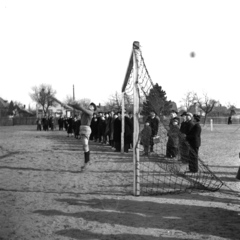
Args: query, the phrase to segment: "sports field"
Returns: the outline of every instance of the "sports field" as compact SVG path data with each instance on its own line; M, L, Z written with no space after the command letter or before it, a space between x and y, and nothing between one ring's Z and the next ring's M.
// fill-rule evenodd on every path
M212 132L209 126L203 127L202 138L202 145L200 149L200 157L209 167L225 184L218 192L193 191L191 194L187 193L156 196L144 196L136 197L132 196L132 174L131 153L125 154L115 153L110 147L90 142L91 155L92 163L86 172L80 172L80 168L83 162L83 156L80 141L74 138L67 138L66 132L61 131L37 132L35 126L24 126L0 127L0 239L33 240L31 239L52 240L78 239L85 240L95 239L108 240L135 240L142 239L146 240L171 239L240 239L240 180L235 179L240 163L239 155L240 149L240 130L239 125L215 125Z

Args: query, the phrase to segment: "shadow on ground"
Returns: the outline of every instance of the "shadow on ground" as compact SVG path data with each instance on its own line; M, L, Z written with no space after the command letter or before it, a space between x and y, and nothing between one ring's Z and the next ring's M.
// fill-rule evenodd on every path
M188 232L193 232L204 235L211 235L233 239L237 239L239 235L240 218L238 212L215 207L194 206L194 200L192 205L188 206L180 204L176 204L158 203L146 201L121 200L105 199L93 199L86 201L72 198L70 199L56 199L57 201L62 202L79 207L79 210L84 209L84 210L72 213L67 213L62 211L50 209L48 210L38 210L34 212L45 216L62 216L74 218L80 218L88 222L96 222L102 224L119 225L127 227L152 229L161 229ZM57 234L70 234L71 238L71 230L65 230L61 231L58 231ZM76 230L72 230L75 234L76 232ZM117 239L125 239L123 238L114 238Z

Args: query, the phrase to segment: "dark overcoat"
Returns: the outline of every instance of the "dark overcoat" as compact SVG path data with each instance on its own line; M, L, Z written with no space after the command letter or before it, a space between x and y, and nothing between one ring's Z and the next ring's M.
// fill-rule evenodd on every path
M97 136L98 134L98 119L95 117L93 117L91 121L90 128L91 126L92 134L93 136Z
M121 121L121 119L117 118L114 120L114 135L113 137L115 142L121 142L121 124L122 126Z
M124 138L124 142L125 144L129 144L132 143L133 127L132 122L130 118L125 116L125 125Z
M189 143L191 147L195 149L200 147L201 145L201 127L199 123L197 122L190 130L187 134L186 139Z
M150 126L152 130L152 136L156 136L158 132L159 124L159 119L157 117L151 118L153 117L149 116L146 121L147 122L151 123L150 124Z

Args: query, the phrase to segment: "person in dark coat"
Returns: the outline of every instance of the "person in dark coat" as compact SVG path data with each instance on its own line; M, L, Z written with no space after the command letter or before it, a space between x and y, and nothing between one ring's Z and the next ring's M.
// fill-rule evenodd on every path
M115 150L114 137L114 122L117 117L117 114L113 111L112 110L110 114L111 114L110 130L110 144L113 150L114 148Z
M127 116L125 116L124 119L125 123L124 121L124 152L128 153L128 152L130 148L130 144L132 143L133 131L133 127L131 119Z
M175 151L175 146L173 145L173 141L171 136L168 133L168 139L166 147L166 156L167 158L171 158L176 154L172 154L177 151ZM172 128L174 124L172 123L176 120L178 120L178 124L180 124L180 120L178 116L177 117L177 112L173 110L172 110L170 114L170 119L168 128L168 132L171 131Z
M49 127L53 132L54 128L54 120L53 116L50 116L49 119Z
M156 115L156 113L152 110L150 113L150 115L145 122L149 122L150 124L151 130L152 128L152 133L150 143L150 152L153 152L153 148L154 144L153 139L156 135L157 137L159 125L160 120L159 119Z
M143 145L144 149L144 154L143 152L142 156L148 156L149 154L149 148L151 140L152 132L152 128L151 130L150 124L149 122L145 122L145 123L144 127L140 133L140 140L141 138L140 144Z
M185 133L187 136L188 133L194 125L193 120L193 114L189 112L187 112L186 119Z
M115 150L116 152L120 152L121 150L121 125L122 127L121 118L121 112L119 112L118 111L117 116L114 121L114 137L113 135L114 140Z
M187 112L186 111L184 112L180 115L182 117L182 121L180 125L180 132L184 134L186 134L186 130L187 120Z
M67 117L65 116L64 116L63 121L63 126L65 130L66 131L67 131L68 125L67 121Z
M107 112L105 115L105 122L106 124L104 136L105 142L103 143L107 144L110 144L110 135L111 125L110 127L111 123L111 118L110 113Z
M59 117L58 122L59 130L63 130L63 123L64 125L63 121L63 117L61 115L60 118Z
M180 132L181 134L179 135L180 139L179 147L180 155L180 161L184 162L188 162L189 160L189 146L186 140L186 135L189 130L189 126L190 126L187 119L187 112L184 112L181 114L182 120L180 127Z
M80 124L81 126L80 118L75 115L73 121L73 128L74 136L77 140L79 138Z
M106 138L104 137L106 137L105 133L106 129L106 120L105 115L104 113L102 117L101 118L101 122L100 120L101 124L100 129L101 135L100 133L101 136L101 140L102 138L101 142L102 144L106 144Z
M180 160L185 163L185 162L189 162L189 149L190 147L188 141L187 142L186 137L189 132L194 125L193 120L193 114L189 112L184 113L185 116L183 116L185 120L186 121L182 122L180 129L181 133L180 138L180 144L181 158Z
M133 146L133 140L134 126L134 122L133 113L130 111L128 114L130 120L132 125L132 135L130 147L131 149Z
M102 123L103 119L102 120L103 113L101 112L99 112L98 121L98 141L100 144L103 140L103 133L102 129L103 125Z
M168 151L167 154L170 158L176 158L178 156L179 142L179 136L180 132L179 125L179 118L176 117L172 119L172 125L171 123L170 128L167 135L168 135L167 150Z
M228 119L228 125L232 124L232 116L229 116Z
M98 136L98 120L96 112L95 114L94 112L93 117L91 121L90 128L91 126L91 131L92 131L90 136L90 140L94 140L94 142L97 142Z
M201 145L201 127L199 123L200 121L200 116L196 114L194 114L193 117L195 123L194 125L187 134L186 136L186 140L187 140L190 146L189 155L190 160L189 161L189 171L194 173L198 172L198 156L199 148Z
M42 119L43 130L46 131L48 131L48 120L47 116L44 116Z
M67 135L68 133L67 137L74 135L73 134L73 119L71 115L67 120Z

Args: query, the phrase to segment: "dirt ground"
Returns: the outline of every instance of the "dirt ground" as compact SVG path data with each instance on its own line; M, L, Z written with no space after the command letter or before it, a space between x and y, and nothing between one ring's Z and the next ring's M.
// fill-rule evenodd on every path
M228 134L211 135L208 129L203 129L203 142L200 153L213 172L226 183L218 192L195 191L191 193L172 194L156 196L144 196L136 197L132 195L132 174L131 153L125 154L115 153L110 147L98 144L91 143L91 164L86 172L81 172L80 168L83 163L83 154L79 140L72 137L68 138L66 132L61 131L37 132L35 126L0 127L0 240L30 240L34 239L49 240L65 240L70 239L93 240L135 240L142 239L147 240L168 239L240 239L240 181L235 178L240 164L238 156L240 139L240 130ZM220 147L216 145L212 146L211 142L219 138L223 141L227 138Z

